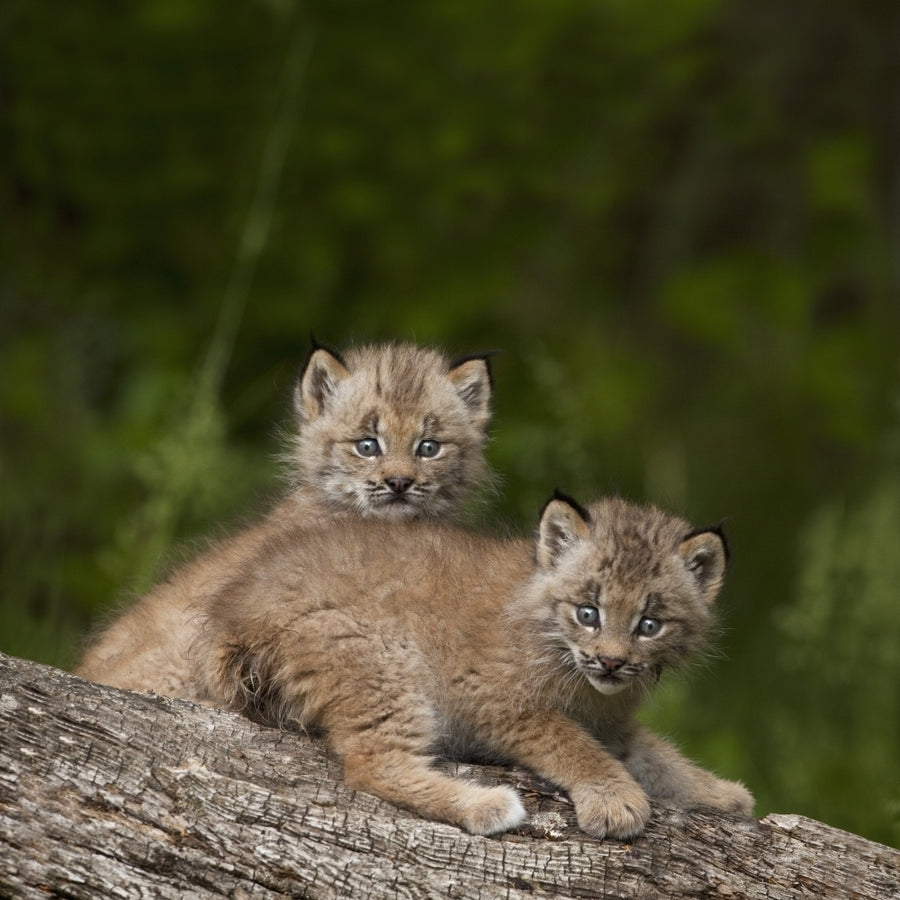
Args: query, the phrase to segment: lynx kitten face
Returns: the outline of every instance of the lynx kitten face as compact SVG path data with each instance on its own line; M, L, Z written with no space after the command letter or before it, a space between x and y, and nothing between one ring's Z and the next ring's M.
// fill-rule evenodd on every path
M672 668L700 648L714 616L712 603L723 582L727 552L723 536L715 529L692 533L682 520L612 500L597 505L592 516L573 503L553 500L543 516L538 556L546 572L536 585L548 612L542 628L546 639L558 648L562 658L602 694L616 694L638 680L652 686L663 668Z
M342 357L322 347L313 350L295 390L295 412L299 429L293 454L299 488L329 508L346 510L365 517L402 518L442 516L455 511L484 474L483 446L490 417L491 378L485 358L468 358L454 364L432 349L400 344L354 348Z

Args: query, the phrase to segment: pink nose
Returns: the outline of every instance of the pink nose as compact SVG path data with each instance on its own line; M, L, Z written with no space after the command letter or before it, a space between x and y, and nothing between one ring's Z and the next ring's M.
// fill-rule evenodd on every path
M402 494L410 487L413 482L413 479L407 477L397 476L390 476L385 479L385 483L389 486L392 491L397 494Z
M625 664L626 660L622 658L599 657L599 661L604 670L609 673L615 672L621 668Z

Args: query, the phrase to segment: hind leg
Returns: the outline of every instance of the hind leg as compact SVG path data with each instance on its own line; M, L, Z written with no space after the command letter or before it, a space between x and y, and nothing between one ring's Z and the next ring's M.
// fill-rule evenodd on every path
M517 793L508 787L485 787L443 773L434 768L433 748L441 728L439 718L421 687L423 681L407 671L406 677L388 684L382 681L376 686L369 682L366 690L354 692L353 703L343 703L340 717L325 724L332 747L343 758L346 782L350 787L368 792L429 819L452 823L472 833L485 835L505 831L521 823L526 815Z
M516 792L504 786L485 787L446 775L432 768L433 758L412 753L405 749L365 741L345 755L345 776L349 786L368 792L429 819L447 822L458 826L474 834L486 835L505 831L518 825L525 819L526 813Z
M377 637L331 612L323 621L330 650L327 658L310 651L313 616L304 621L305 636L284 655L287 662L279 665L280 683L272 694L292 718L322 727L333 750L342 758L347 786L370 793L427 818L452 823L473 833L488 834L507 830L522 822L526 815L516 792L506 787L485 787L446 775L434 768L433 749L445 725L434 701L439 691L430 665L403 635Z
M748 790L740 783L722 779L684 758L674 746L645 729L641 728L634 734L625 763L632 775L644 788L651 797L688 806L708 806L743 815L752 815L754 799Z

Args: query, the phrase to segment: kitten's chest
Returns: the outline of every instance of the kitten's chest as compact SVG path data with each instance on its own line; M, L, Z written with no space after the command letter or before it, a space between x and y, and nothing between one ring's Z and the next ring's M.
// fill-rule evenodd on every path
M627 754L635 724L635 713L640 703L640 688L636 686L613 695L604 695L585 684L572 700L567 713L582 725L614 755L621 758Z

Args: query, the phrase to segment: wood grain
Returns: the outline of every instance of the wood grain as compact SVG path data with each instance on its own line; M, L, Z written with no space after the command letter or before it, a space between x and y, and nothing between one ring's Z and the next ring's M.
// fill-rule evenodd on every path
M523 828L499 837L482 838L427 820L343 786L339 764L317 739L260 727L236 715L165 698L97 686L56 669L0 654L0 897L236 898L455 898L477 900L524 898L847 898L891 900L900 896L900 852L802 817L776 814L759 821L733 818L714 812L657 808L644 835L630 843L593 839L576 829L573 809L563 794L524 771L466 765L452 766L470 778L516 785L531 816Z

